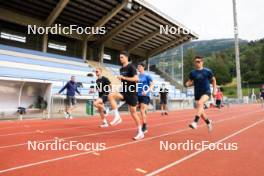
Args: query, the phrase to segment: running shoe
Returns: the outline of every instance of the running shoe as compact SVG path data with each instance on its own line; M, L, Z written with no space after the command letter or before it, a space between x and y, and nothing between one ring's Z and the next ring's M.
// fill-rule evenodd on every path
M138 134L132 139L136 140L140 140L144 138L144 134L141 130L140 132L136 133Z
M113 121L110 122L111 127L112 126L115 126L121 123L122 121L122 120L118 114L118 116L116 115L113 120Z
M101 128L105 128L109 127L108 123L104 123L100 125Z
M196 123L198 122L193 122L188 126L193 129L197 129L198 124Z

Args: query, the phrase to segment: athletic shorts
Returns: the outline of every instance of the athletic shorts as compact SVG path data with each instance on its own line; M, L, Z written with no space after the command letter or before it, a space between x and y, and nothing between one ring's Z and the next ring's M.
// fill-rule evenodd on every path
M200 99L203 95L207 95L210 99L211 96L211 93L207 92L206 93L196 94L195 95L195 99L196 101L200 100Z
M143 103L144 104L149 105L150 101L150 97L148 96L138 96L138 100L139 104Z
M102 99L103 103L106 103L108 100L108 95L104 95L100 97L98 97Z
M68 106L72 106L76 105L77 102L75 96L67 96L65 102L66 105Z
M132 106L136 106L138 101L138 99L137 94L133 93L127 93L119 92L121 93L123 97L122 101L125 101L128 105Z
M221 100L216 100L216 105L219 106L221 105Z
M167 96L166 98L162 97L164 98L160 98L160 104L165 104L166 106L167 102Z

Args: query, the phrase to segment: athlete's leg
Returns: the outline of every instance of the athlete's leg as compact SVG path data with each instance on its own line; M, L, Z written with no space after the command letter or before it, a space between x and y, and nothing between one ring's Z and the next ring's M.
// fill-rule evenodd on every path
M168 115L168 112L167 103L164 104L164 109L165 115Z
M129 108L131 115L133 118L138 128L138 132L137 134L134 138L135 140L139 140L143 138L144 138L144 132L143 134L142 129L141 122L136 109L136 106L133 106L129 105Z
M146 112L148 108L148 105L143 103L141 103L140 106L140 115L143 123L142 128L142 130L145 134L147 131L147 116Z
M209 100L209 96L208 95L205 95L201 96L201 98L197 101L196 102L196 108L197 112L196 115L200 117L201 117L201 116L204 112L204 104Z
M142 120L143 123L146 123L147 121L147 120L146 117L147 119L146 112L148 105L144 104L145 103L140 103L140 116Z
M164 113L164 105L165 104L161 103L161 115L165 114Z
M112 125L116 125L122 122L122 121L119 114L117 106L117 102L115 101L124 99L123 95L117 92L113 92L108 95L108 99L111 105L112 109L114 113L114 118L112 122L109 123Z
M204 104L209 100L209 96L207 95L202 95L199 100L196 101L196 110L197 110L195 118L193 123L189 125L191 128L196 129L197 127L198 122L201 117L206 123L207 123L209 131L213 130L212 129L211 121L208 119L204 110Z
M104 104L102 99L100 98L98 98L98 99L94 101L94 105L97 109L100 115L101 119L103 123L101 126L102 127L107 127L108 125L105 114L104 113Z

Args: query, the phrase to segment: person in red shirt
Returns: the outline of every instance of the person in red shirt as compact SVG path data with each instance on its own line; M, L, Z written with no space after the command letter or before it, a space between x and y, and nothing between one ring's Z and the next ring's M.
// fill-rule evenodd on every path
M222 104L223 98L223 94L220 88L218 88L218 89L215 96L216 103L216 107L220 109Z

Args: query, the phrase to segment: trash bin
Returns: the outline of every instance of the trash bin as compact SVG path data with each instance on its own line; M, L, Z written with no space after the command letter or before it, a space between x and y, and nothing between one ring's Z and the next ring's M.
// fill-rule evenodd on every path
M93 102L92 100L88 100L86 103L86 113L89 115L94 115L94 111Z

